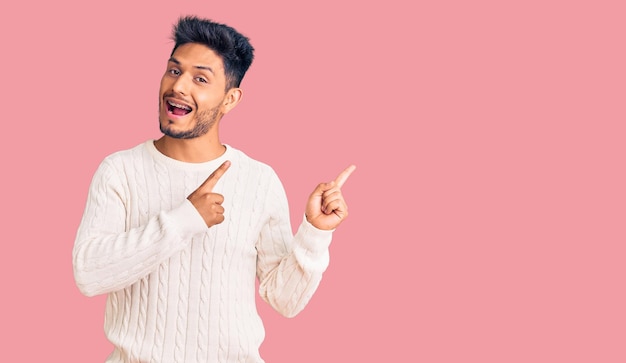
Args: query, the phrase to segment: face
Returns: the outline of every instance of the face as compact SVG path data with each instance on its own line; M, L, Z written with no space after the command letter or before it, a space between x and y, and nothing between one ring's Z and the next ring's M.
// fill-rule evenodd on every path
M225 91L226 82L223 63L222 59L211 49L201 44L190 43L179 46L168 61L166 70L161 80L159 104L159 119L161 131L168 136L181 139L186 139L199 137L208 133L228 110L229 92Z

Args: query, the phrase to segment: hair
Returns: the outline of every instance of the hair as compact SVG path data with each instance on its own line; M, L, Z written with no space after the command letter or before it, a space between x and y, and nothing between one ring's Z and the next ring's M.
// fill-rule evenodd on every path
M239 87L244 76L252 63L254 56L254 49L250 43L248 38L230 26L194 16L185 16L180 18L173 28L172 39L175 43L171 55L173 55L177 48L182 45L189 43L198 43L206 46L214 51L221 57L224 64L224 68L226 80L226 90L235 87Z

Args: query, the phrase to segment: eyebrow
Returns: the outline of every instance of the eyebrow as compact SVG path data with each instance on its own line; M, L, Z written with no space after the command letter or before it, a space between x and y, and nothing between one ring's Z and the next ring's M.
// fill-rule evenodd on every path
M208 66L197 65L193 68L204 70L206 70L212 73L212 74L216 74L215 73L212 68ZM180 61L173 57L170 57L169 61L178 65L181 65Z

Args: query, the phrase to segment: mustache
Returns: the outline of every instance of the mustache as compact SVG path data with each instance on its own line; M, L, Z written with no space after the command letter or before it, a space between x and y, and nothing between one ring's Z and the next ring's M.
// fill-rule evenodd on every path
M163 95L163 99L168 98L169 98L181 101L188 104L192 104L193 102L182 97L178 94L174 92L168 92Z

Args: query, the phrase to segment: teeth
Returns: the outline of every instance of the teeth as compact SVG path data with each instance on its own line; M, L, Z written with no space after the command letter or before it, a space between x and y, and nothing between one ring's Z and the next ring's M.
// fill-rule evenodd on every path
M172 101L168 100L167 102L172 106L182 109L189 110L190 112L191 108L188 106L176 103Z

